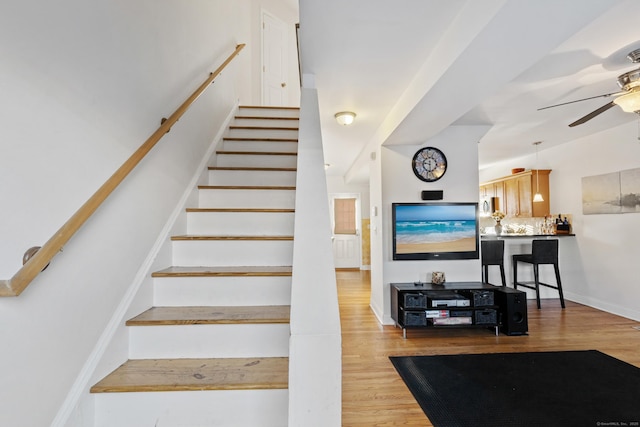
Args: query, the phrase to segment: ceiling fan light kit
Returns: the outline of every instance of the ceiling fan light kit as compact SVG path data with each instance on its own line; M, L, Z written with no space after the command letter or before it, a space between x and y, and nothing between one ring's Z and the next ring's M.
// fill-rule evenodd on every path
M538 109L540 110L565 105L601 97L606 97L615 96L613 100L570 124L569 127L573 127L585 123L616 105L618 105L625 112L640 114L640 68L621 74L617 80L618 86L623 90L620 92L611 93L575 100ZM634 63L640 63L640 49L636 49L627 55L627 59Z
M635 90L627 94L620 96L612 101L617 105L624 111L630 113L636 113L640 112L640 90Z
M623 111L631 113L640 111L640 69L636 69L625 73L618 77L618 85L625 91L629 92L614 99L613 101L616 105L620 106ZM635 51L626 56L634 62L638 62L640 59L640 51Z

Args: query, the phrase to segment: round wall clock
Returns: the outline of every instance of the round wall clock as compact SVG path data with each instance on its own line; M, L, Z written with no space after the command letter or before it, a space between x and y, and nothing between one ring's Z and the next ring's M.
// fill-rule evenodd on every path
M436 181L442 177L445 173L447 168L447 159L442 151L433 147L424 147L417 151L414 156L412 162L412 169L415 175L421 180L427 182L431 182Z

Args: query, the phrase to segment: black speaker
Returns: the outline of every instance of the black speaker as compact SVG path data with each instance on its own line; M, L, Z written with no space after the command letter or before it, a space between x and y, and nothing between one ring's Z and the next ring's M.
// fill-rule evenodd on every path
M507 335L527 335L528 328L527 311L527 297L525 292L506 287L497 287L494 291L494 296L495 304L499 307L500 315L500 330Z
M443 198L443 190L426 190L421 192L421 199L424 200L442 200Z

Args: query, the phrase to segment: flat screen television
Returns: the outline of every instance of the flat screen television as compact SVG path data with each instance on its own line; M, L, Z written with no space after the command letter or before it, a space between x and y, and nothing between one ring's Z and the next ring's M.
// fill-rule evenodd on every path
M442 260L479 259L479 236L478 203L437 203L392 203L393 250L393 260Z

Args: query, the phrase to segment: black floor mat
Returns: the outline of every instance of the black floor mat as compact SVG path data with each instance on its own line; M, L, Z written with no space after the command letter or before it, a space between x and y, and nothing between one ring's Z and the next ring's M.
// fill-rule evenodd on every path
M640 369L634 366L594 350L579 351L479 354L461 355L390 357L392 363L428 417L435 427L530 427L574 426L578 427L619 426L640 426Z

